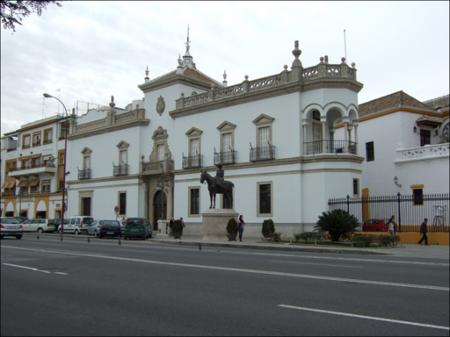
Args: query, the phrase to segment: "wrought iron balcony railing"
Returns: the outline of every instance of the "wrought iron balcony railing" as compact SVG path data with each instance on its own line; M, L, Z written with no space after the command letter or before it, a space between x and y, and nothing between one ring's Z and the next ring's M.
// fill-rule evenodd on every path
M269 146L264 146L260 147L250 148L250 161L252 162L268 160L272 160L275 159L275 146L273 145L267 145Z
M182 165L183 169L198 168L202 167L203 156L201 155L196 155L192 156L183 156Z
M121 164L119 165L113 165L113 175L116 176L124 176L128 175L129 167L129 165L127 164Z
M214 152L214 165L222 164L223 165L229 164L233 164L237 161L236 160L237 151L229 151L225 152Z
M305 142L304 145L304 154L307 155L315 154L332 153L344 153L357 154L357 143L351 141L341 140L315 140L317 141Z
M87 179L91 179L91 169L79 169L78 172L78 179L81 180Z

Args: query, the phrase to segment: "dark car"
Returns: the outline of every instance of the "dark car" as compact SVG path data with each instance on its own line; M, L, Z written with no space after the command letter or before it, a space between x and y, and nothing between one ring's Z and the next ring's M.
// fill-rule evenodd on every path
M124 228L123 235L124 239L135 238L143 238L144 240L152 237L152 227L150 223L147 219L143 218L128 218L124 223Z
M121 226L120 222L116 220L99 220L98 222L99 226L98 230L98 234L97 234L99 238L110 236L112 237L121 236L122 233Z
M23 234L23 227L21 223L17 220L13 218L11 218L5 217L7 218L0 218L0 238L3 239L3 237L9 236L13 236L17 239L21 239Z
M387 231L387 227L385 223L384 219L370 219L363 223L362 229L363 231L380 232L385 232Z
M52 225L54 228L53 232L57 232L59 228L61 223L61 219L57 218L53 218L55 219L49 219L48 221L48 225ZM68 219L64 219L64 225L68 224Z

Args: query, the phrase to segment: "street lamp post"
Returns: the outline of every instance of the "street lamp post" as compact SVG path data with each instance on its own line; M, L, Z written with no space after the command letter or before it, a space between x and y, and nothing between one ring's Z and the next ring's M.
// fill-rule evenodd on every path
M61 240L63 239L64 221L64 216L66 205L65 201L66 187L66 166L67 144L67 135L68 129L66 124L65 128L64 137L64 149L63 170L63 176L62 197L62 201L61 220L60 224L61 232ZM64 109L65 113L65 117L66 123L69 116L66 108L63 102L58 98L47 93L43 93L44 98L53 98L60 102Z

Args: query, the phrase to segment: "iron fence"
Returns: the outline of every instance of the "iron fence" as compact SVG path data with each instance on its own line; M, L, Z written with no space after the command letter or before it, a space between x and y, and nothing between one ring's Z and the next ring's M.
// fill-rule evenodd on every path
M418 198L411 195L401 195L399 192L398 195L362 197L350 197L348 194L346 198L333 198L328 200L329 210L340 209L344 210L356 217L361 224L370 219L382 219L386 222L392 215L396 215L396 220L399 232L418 232L421 223L427 217L430 232L449 232L450 222L449 212L450 208L450 198L449 194L425 194Z
M202 167L202 155L196 155L192 156L183 156L182 161L182 165L183 169L198 168Z
M234 164L236 159L236 151L227 151L225 152L214 152L214 165L223 164Z
M304 142L304 154L306 155L326 153L346 153L357 154L357 143L351 141L339 140L316 140L318 141Z

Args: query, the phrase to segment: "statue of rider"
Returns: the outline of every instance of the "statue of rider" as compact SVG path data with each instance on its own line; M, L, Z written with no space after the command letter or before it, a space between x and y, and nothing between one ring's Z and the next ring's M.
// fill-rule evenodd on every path
M216 175L216 179L218 186L223 187L224 183L224 171L221 164L218 164L217 166Z

